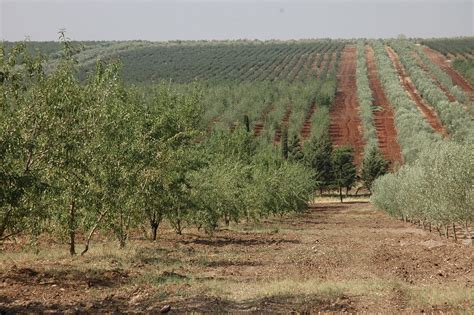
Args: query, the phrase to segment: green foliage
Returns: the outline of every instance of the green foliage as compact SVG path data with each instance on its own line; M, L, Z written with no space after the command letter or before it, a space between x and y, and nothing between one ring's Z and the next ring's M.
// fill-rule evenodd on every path
M339 188L340 198L342 203L342 188L350 189L356 181L356 169L354 163L353 156L353 152L352 148L343 146L335 149L332 155L332 166L333 170L334 184Z
M421 150L425 147L434 146L437 142L441 141L441 137L435 133L424 117L418 109L415 103L411 100L402 86L397 72L382 42L380 41L372 41L371 44L374 50L377 67L377 73L386 94L395 111L395 125L397 129L397 141L400 145L402 149L402 153L405 163L412 163L416 161Z
M379 177L383 175L387 172L389 166L389 162L385 160L381 153L376 147L373 147L368 150L364 156L364 158L361 169L361 173L360 177L363 182L364 186L371 192L373 182Z
M474 84L474 59L455 59L452 64L455 69L459 72L472 84Z
M171 80L178 83L190 83L197 79L214 83L227 82L272 81L303 82L309 78L314 78L318 76L311 66L319 61L323 55L330 55L343 48L344 42L325 39L323 40L280 41L187 41L165 42L134 41L116 42L75 42L76 46L82 45L83 49L74 52L78 62L80 79L84 80L95 71L95 63L98 58L109 61L121 60L122 64L121 74L126 83L151 83ZM49 56L48 70L53 71L57 64L57 60L61 58L60 47L57 43L49 42L28 42L27 46L30 51L40 51ZM14 43L6 43L9 49Z
M364 156L370 148L378 146L378 143L376 131L374 123L373 110L378 110L377 106L373 104L374 100L372 95L372 91L370 87L369 82L365 50L365 44L362 40L357 43L357 63L356 74L357 92L357 96L361 111L361 117L363 129L363 134L366 145Z
M288 130L287 126L283 126L282 129L281 144L282 156L284 159L288 159L288 153L289 149L288 144Z
M327 133L326 133L321 137L313 137L305 144L304 149L304 160L306 165L313 170L314 174L314 179L320 189L321 190L331 184L333 179L332 156L332 144Z
M325 81L324 81L321 87L317 97L317 102L319 105L326 106L331 106L334 100L336 91L336 86L337 84L335 78L331 78Z
M292 139L291 140L288 145L288 156L290 160L295 161L303 161L304 157L304 154L301 145L301 141L297 135L293 135Z
M446 56L449 54L454 54L465 55L469 56L474 50L474 38L470 37L463 37L459 38L443 38L431 39L423 40L422 43L428 46L433 49L438 50Z
M448 140L433 147L425 149L420 155L420 159L413 165L404 166L395 174L389 174L381 177L374 182L372 201L376 206L395 216L431 222L438 225L446 225L452 223L458 223L468 227L473 222L474 216L474 148L471 146L461 145Z
M23 233L35 236L42 232L48 232L69 243L72 256L76 253L76 234L85 234L85 254L96 231L101 230L115 236L121 247L125 246L131 229L145 224L149 225L152 239L156 239L158 227L164 219L179 233L188 225L196 225L211 234L223 222L257 219L271 215L304 210L314 188L314 175L305 166L292 160L284 161L271 142L262 141L236 123L241 115L228 117L228 122L235 122L233 132L216 129L207 132L203 104L207 104L204 92L210 92L217 103L225 108L234 101L229 95L231 88L212 88L195 85L178 86L167 84L146 88L127 87L120 80L120 64L97 62L94 73L81 82L76 75L75 51L70 42L64 41L65 50L51 72L45 73L41 67L43 59L30 57L22 45L5 55L2 49L2 66L0 138L1 162L0 171L0 238L16 233ZM275 98L274 93L282 92L288 85L282 84L273 89L263 83L252 91L257 97L261 87L269 93L257 98L262 110ZM299 84L288 92L296 96L303 88L309 91L311 85ZM244 99L248 104L244 109L250 109L254 103L252 99ZM248 86L243 84L237 92L241 94ZM259 111L246 117L258 117ZM309 104L309 94L303 94Z
M474 121L466 113L459 102L450 102L446 95L433 80L420 66L417 60L414 56L416 52L414 44L406 40L394 40L389 43L398 54L410 77L423 98L432 106L437 113L441 121L446 128L452 139L461 143L474 143Z
M250 122L249 117L248 115L244 115L244 125L246 129L247 132L250 132Z

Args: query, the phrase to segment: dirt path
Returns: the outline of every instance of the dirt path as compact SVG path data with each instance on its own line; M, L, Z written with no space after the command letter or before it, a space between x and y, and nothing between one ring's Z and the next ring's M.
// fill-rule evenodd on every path
M374 121L380 150L386 159L391 162L391 165L400 165L403 163L400 146L397 141L397 133L394 121L394 113L391 105L385 94L378 77L375 61L374 52L371 46L366 46L366 53L369 83L374 99L374 105L379 106L378 110L373 111L374 117Z
M452 78L454 84L458 86L467 93L470 97L470 99L474 101L474 87L461 75L454 69L450 65L448 61L445 56L438 52L434 50L427 47L424 47L423 49L427 56L444 71Z
M395 52L391 47L387 46L386 48L389 55L397 71L403 85L407 93L416 104L421 112L425 117L434 130L440 134L444 137L447 137L447 133L445 129L441 123L438 117L434 111L431 106L426 103L419 94L414 85L411 81L404 67L400 61L398 56Z
M316 103L314 100L313 102L309 109L304 121L303 126L300 132L300 137L302 141L306 140L310 137L311 133L312 123L312 118L316 109Z
M330 115L331 121L329 130L332 142L334 146L350 145L354 150L354 161L357 166L361 165L364 144L362 136L361 121L359 115L359 105L357 100L356 81L355 75L356 73L356 58L357 50L355 45L347 45L342 53L337 78L337 85L338 89L336 93L335 102L331 108Z
M309 209L306 213L265 221L259 224L232 225L229 229L218 231L211 239L195 230L186 230L184 235L178 236L166 227L160 231L159 240L154 243L135 239L126 251L118 251L112 243L96 244L86 256L71 259L56 249L43 254L29 256L24 252L4 254L0 251L0 312L13 313L21 312L40 313L72 311L84 313L157 313L165 305L170 305L172 313L195 312L227 312L276 313L304 312L397 313L472 313L474 309L474 247L447 240L390 217L365 203L320 204Z

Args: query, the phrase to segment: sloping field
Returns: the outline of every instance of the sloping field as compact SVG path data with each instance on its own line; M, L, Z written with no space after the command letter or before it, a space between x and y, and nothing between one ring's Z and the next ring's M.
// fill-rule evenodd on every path
M356 82L355 76L357 63L356 56L357 51L355 45L347 45L342 54L337 79L338 89L336 93L335 102L330 111L331 120L330 127L330 132L331 140L334 146L350 145L354 150L354 160L356 165L360 165L362 160L363 146L363 141L361 129L361 121L359 115L359 107L357 99Z
M14 250L0 253L0 311L8 313L28 312L39 313L72 311L91 313L119 313L136 312L157 313L164 305L171 305L171 312L283 312L360 312L392 314L401 312L414 313L472 313L474 309L474 248L447 240L409 224L392 218L365 203L346 204L322 204L313 207L303 214L268 220L256 225L235 225L220 231L210 238L193 229L179 237L166 227L161 231L157 242L138 240L132 242L127 250L119 251L109 243L95 246L87 256L71 259L57 248L36 255Z
M424 47L424 51L428 57L449 75L452 79L454 84L458 86L462 89L469 95L471 100L474 100L474 87L461 75L454 69L450 66L445 56L438 52L428 47Z
M374 115L374 122L376 129L379 146L382 153L387 160L391 162L391 166L396 164L401 165L403 161L401 154L400 146L397 141L397 133L394 122L394 112L392 107L384 92L378 77L374 56L374 51L370 46L366 46L366 53L368 73L370 87L374 98L374 105L378 107L377 109L373 111Z
M440 134L444 137L447 137L447 133L445 129L441 123L435 112L423 99L419 94L416 89L414 85L411 81L399 59L396 53L391 48L387 46L386 48L390 58L394 64L403 85L405 89L408 94L416 104L434 130Z

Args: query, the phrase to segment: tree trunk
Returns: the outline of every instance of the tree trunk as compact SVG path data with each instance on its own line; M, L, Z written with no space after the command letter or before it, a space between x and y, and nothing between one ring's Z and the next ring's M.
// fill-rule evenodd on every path
M88 251L91 239L92 239L93 234L98 227L100 223L107 213L109 211L107 210L101 214L98 219L96 223L93 227L89 233L87 238L86 241L84 250L82 251L80 255L82 256Z
M343 198L342 189L341 185L339 188L340 202L343 203Z
M162 220L162 215L155 212L153 212L153 214L149 222L150 222L151 234L152 241L156 241L157 237L157 231L160 224Z
M455 241L457 241L457 238L455 225L454 222L452 225L453 229L453 233Z
M75 208L75 201L72 201L70 205L69 229L69 233L70 243L69 242L70 248L69 246L70 255L72 256L76 255L75 246L75 215L76 217Z
M10 221L10 217L13 207L9 206L7 211L5 214L0 226L0 238L2 238L5 232L8 227L9 221Z
M125 248L126 244L126 237L127 236L123 235L119 238L119 248L121 249Z
M158 223L154 223L152 224L151 224L152 240L152 241L156 241L157 237L157 232L159 225Z

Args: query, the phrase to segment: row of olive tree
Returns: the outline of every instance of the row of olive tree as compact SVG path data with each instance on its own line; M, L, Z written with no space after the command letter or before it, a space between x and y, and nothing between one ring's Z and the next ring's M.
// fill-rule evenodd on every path
M454 223L461 224L468 233L474 218L474 147L470 145L463 145L448 141L444 141L435 146L423 150L418 160L411 165L405 165L397 173L385 175L374 182L372 201L377 207L386 211L390 214L400 218L421 221L424 225L428 223L435 225L439 228L443 226L447 229L449 225Z
M460 103L456 102L450 102L446 94L441 90L433 79L423 70L415 57L416 51L413 44L407 40L392 40L389 45L396 51L408 74L423 98L431 105L438 115L441 121L446 128L449 134L452 139L461 143L474 143L474 123L470 116L465 111Z
M388 55L383 42L378 40L369 42L374 50L378 77L384 89L386 95L394 109L395 113L395 124L397 131L397 141L401 146L403 158L405 163L412 163L417 159L420 152L424 147L429 147L434 145L441 140L441 136L435 133L415 104L410 98L400 83L400 79L391 59Z
M378 177L386 173L390 164L386 161L380 151L374 121L374 116L373 111L378 109L374 103L374 99L372 94L372 90L369 84L368 70L367 65L365 49L365 42L361 40L357 44L357 62L356 73L357 95L358 100L361 111L361 117L363 130L363 134L365 142L363 163L361 170L361 178L365 187L370 191L373 181Z

